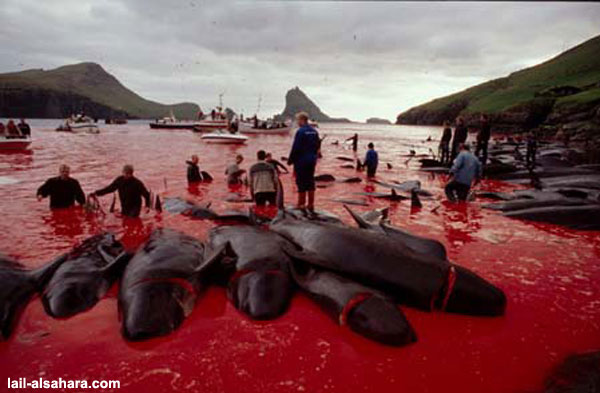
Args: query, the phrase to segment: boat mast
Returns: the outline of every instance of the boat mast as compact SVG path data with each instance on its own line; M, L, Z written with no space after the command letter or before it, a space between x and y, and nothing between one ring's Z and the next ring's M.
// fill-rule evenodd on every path
M262 94L263 93L259 94L258 102L257 104L257 108L255 114L255 116L259 117L258 116L258 112L259 114L262 98Z

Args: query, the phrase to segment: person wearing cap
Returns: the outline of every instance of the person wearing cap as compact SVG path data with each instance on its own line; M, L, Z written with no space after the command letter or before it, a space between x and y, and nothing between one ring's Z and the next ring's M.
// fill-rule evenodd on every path
M149 192L145 186L140 180L133 176L134 170L133 165L125 165L122 170L122 175L117 177L111 184L104 188L95 191L91 196L100 196L117 191L118 193L121 206L121 212L124 216L133 217L138 217L140 213L142 204L142 198L145 199L147 208L151 205Z
M46 197L50 197L50 209L63 208L67 208L73 206L76 202L81 205L85 205L85 195L78 181L70 176L70 166L63 164L59 166L59 176L50 178L41 186L37 189L37 198L39 202Z
M302 209L307 208L311 211L314 211L315 184L314 175L320 147L320 141L318 132L311 126L308 123L309 118L307 112L301 112L296 115L299 128L296 132L291 151L288 160L288 165L294 165L294 169L296 177L296 183L298 190L298 195L297 208ZM308 193L308 204L306 199Z
M450 180L445 187L445 192L447 197L451 202L462 201L466 201L473 181L478 182L482 174L482 167L480 162L477 157L470 152L470 147L466 142L460 145L460 152L454 161L453 165L450 170Z

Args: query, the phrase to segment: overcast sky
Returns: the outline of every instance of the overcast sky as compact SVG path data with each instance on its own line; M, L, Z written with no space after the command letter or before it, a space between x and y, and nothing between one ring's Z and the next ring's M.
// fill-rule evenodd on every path
M444 3L228 1L169 0L2 0L0 7L0 73L33 68L50 68L85 61L97 62L129 88L146 98L166 103L185 101L197 102L206 112L218 102L218 94L224 92L225 105L249 115L256 110L258 98L262 94L261 115L266 116L283 111L285 91L299 85L328 115L362 121L372 116L394 119L397 114L413 106L543 61L600 33L600 3Z

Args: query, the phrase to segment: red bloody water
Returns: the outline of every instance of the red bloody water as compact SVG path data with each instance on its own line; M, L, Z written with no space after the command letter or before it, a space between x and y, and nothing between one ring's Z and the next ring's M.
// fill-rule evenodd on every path
M55 320L45 315L39 299L34 299L27 307L8 343L0 343L0 386L5 386L8 377L121 380L121 391L305 392L441 392L521 392L540 391L545 377L567 354L600 348L600 290L600 240L597 232L576 232L557 227L510 220L481 207L479 202L458 206L445 205L432 212L442 201L443 178L408 170L401 155L413 147L420 153L435 145L420 142L430 134L437 136L439 129L408 127L329 125L320 130L328 135L317 173L333 173L338 179L357 175L352 169L339 169L344 162L334 159L338 155L352 155L345 147L331 144L359 131L361 151L369 140L375 142L382 164L377 177L384 181L418 179L436 195L419 211L410 211L409 204L370 200L371 206L362 210L390 205L392 222L419 234L440 240L447 247L450 259L471 269L502 288L509 299L505 317L479 318L435 312L428 313L402 307L417 333L418 343L404 348L390 348L373 343L337 325L307 298L298 293L286 314L275 321L253 322L232 308L222 288L211 288L198 302L193 313L176 332L164 338L141 343L127 343L121 338L115 287L93 310L66 320ZM138 177L162 196L176 196L211 202L217 211L248 207L222 201L228 192L222 171L238 152L244 154L246 167L253 163L256 150L262 148L273 152L276 158L287 155L292 136L251 137L246 146L207 145L191 132L151 130L143 123L104 127L101 135L74 135L51 132L52 121L33 128L35 140L28 154L0 154L0 250L31 266L40 266L99 230L113 230L130 248L139 245L154 227L172 227L204 239L213 224L166 213L145 212L139 220L124 220L108 211L112 197L102 198L105 216L89 215L79 208L57 213L35 200L35 190L45 179L56 174L59 163L67 162L87 193L109 183L124 163L133 163ZM330 199L362 199L353 193L370 189L386 192L390 190L365 184L334 184L317 192L317 205L351 222L342 205ZM202 168L213 174L215 182L189 191L185 179L185 159L194 153L199 154ZM296 198L291 175L282 175L287 204ZM509 190L514 187L494 182L483 182L482 189ZM395 168L387 170L385 162L391 162Z

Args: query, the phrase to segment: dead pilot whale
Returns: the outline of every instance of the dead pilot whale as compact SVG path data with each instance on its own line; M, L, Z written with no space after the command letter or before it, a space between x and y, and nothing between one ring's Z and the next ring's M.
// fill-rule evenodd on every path
M121 282L119 294L119 306L122 322L122 333L125 338L132 341L138 341L168 334L178 328L185 318L191 313L200 292L206 288L221 267L221 263L227 256L228 244L209 254L202 243L192 237L171 229L161 228L153 231L148 239L135 254L125 269Z
M42 297L42 302L48 315L58 318L70 317L93 307L104 295L121 274L131 255L125 252L121 243L117 241L112 233L103 233L88 238L66 255L66 260L54 273L45 288Z

